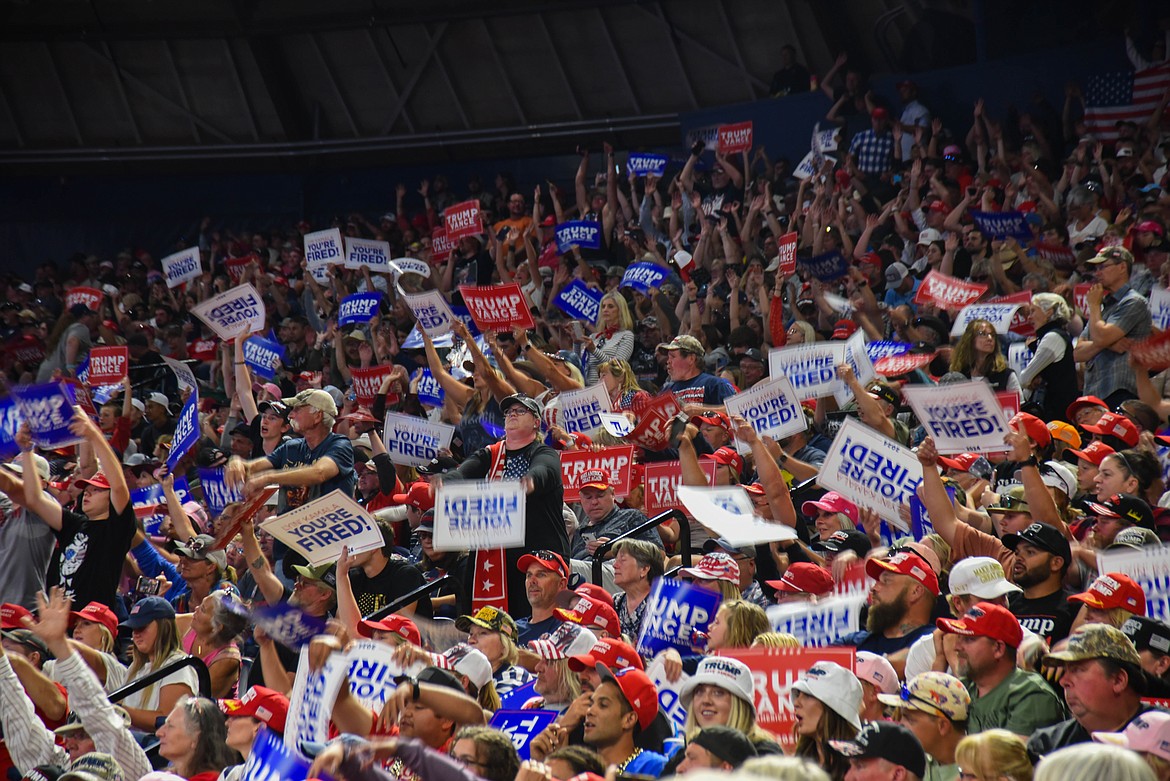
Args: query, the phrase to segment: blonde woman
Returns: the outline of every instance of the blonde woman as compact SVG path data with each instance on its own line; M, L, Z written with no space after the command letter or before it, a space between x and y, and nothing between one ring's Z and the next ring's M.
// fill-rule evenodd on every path
M446 368L440 359L432 341L425 331L421 331L429 368L433 376L443 389L449 402L460 411L460 418L456 426L462 439L465 453L471 453L500 439L504 428L504 418L498 401L514 392L503 380L497 371L485 363L475 362L473 374L473 383L470 387L454 377Z
M515 642L518 632L514 620L505 612L493 607L482 607L473 615L460 616L455 623L456 629L468 633L467 644L485 655L492 667L494 687L499 695L507 694L515 688L525 685L533 679L532 673L518 665L519 650Z
M746 648L752 646L757 637L769 632L770 624L763 609L752 603L739 599L722 602L708 628L707 652L712 653L725 649Z
M640 387L629 363L625 360L614 358L601 363L598 369L599 378L610 396L612 407L615 411L639 413L651 399L651 395Z
M599 368L603 363L615 358L627 362L632 355L635 343L633 331L633 320L624 297L616 291L612 291L602 296L594 334L584 343L583 362L586 386L597 383Z
M991 729L964 737L956 746L955 759L963 778L970 778L976 781L1033 781L1033 767L1028 757L1024 744L1018 736L1005 729Z
M182 649L176 623L176 614L172 605L161 597L150 596L142 599L132 607L129 619L122 624L131 629L132 645L132 662L127 675L128 684L187 656ZM125 698L121 703L131 716L131 724L136 729L153 732L157 719L168 716L183 697L195 695L198 690L198 681L195 671L190 667L185 667Z

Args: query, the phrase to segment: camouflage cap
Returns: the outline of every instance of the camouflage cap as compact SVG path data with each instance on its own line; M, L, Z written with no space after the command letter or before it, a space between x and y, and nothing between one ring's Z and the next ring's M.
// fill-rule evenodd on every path
M513 618L506 612L490 606L483 606L473 615L466 615L458 617L454 624L459 631L469 632L472 625L500 633L514 640L516 639L518 633L516 624Z
M659 344L658 348L664 349L669 351L674 350L679 350L683 352L703 356L706 352L701 343L696 337L689 335L681 335L673 338L670 342Z
M1141 659L1133 643L1128 636L1119 629L1110 625L1094 623L1083 625L1070 635L1065 650L1045 655L1043 662L1049 665L1061 665L1071 662L1098 659L1108 659L1141 667Z

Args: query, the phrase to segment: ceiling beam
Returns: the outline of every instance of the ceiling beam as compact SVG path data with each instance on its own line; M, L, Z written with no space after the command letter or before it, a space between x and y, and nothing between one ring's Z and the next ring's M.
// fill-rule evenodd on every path
M351 129L353 137L357 138L361 135L352 113L342 93L316 34L309 34L309 38L312 42L313 48L323 68L326 79L330 86L335 97L339 103L346 120Z
M45 49L50 62L54 80L65 106L65 111L74 134L78 146L82 148L85 144L73 107L71 98L68 93L57 62L54 44L46 43Z
M403 111L417 84L429 64L434 53L448 28L448 23L444 22L439 24L433 33L429 33L430 39L426 49L414 64L398 97L391 106L386 120L380 135L388 135L399 116ZM393 44L391 32L387 29L387 35Z
M227 55L227 61L231 68L234 82L245 113L248 119L253 140L260 141L260 135L252 103L249 99L245 89L240 69L231 40L225 39L222 42Z
M389 87L395 96L399 95L399 90L392 77L392 69L381 46L377 42L372 29L366 30L368 40L378 59L382 66L383 74ZM401 115L406 125L408 130L412 133L416 132L415 126L412 120L409 112L403 109Z
M600 21L606 43L615 62L619 73L636 113L642 113L641 103L634 88L631 78L629 69L623 59L614 41L612 30L604 11L600 8L596 8L595 12Z
M163 43L172 72L174 76L178 94L194 139L195 143L204 143L197 123L194 120L194 115L191 110L187 91L181 74L178 68L170 39L164 39Z
M566 87L565 91L571 102L574 113L578 120L583 120L584 116L574 86L569 79L564 63L559 50L551 35L543 14L537 13L535 18L549 47L552 57L560 76Z
M520 103L516 90L506 69L494 36L486 19L481 19L480 27L487 41L487 49L491 54L496 66L500 73L500 78L510 99L520 124L528 124L526 113Z
M137 121L128 98L122 76L122 71L108 43L103 42L102 46L106 56L109 60L118 92L124 109L132 126L136 142L141 145L144 141Z
M721 62L729 68L735 70L743 71L742 65L738 65L730 60L722 53L714 49L701 40L680 29L671 23L667 17L662 2L654 2L654 11L642 4L634 5L648 16L656 20L666 27L666 33L676 36L690 48L700 51ZM770 87L768 83L750 73L744 75L756 86L765 91Z

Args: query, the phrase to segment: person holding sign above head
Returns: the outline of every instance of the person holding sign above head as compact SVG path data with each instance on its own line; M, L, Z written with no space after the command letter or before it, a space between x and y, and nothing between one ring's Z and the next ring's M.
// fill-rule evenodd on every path
M541 406L537 401L521 393L505 398L500 407L505 416L505 440L471 453L459 467L445 475L444 480L520 480L527 491L525 547L506 550L502 570L506 573L506 596L509 614L526 618L534 613L526 595L527 571L518 567L524 551L547 551L563 559L569 550L568 535L562 514L563 496L562 472L558 452L539 441ZM477 574L492 551L476 551ZM442 481L432 480L431 485L436 487ZM569 573L566 565L563 575L567 579Z
M905 424L893 418L901 401L901 395L891 385L881 382L873 382L867 387L860 385L850 364L839 364L837 368L837 377L846 384L853 394L861 422L889 439L904 445L909 445L909 429Z
M28 426L23 423L15 436L16 444L20 447L25 507L30 513L41 518L56 534L58 554L52 572L56 572L56 581L45 584L62 586L67 596L79 604L95 601L111 606L122 605L116 594L126 552L130 549L137 525L129 489L121 464L99 428L80 408L75 408L69 431L82 438L96 456L100 469L77 481L84 486L80 513L65 509L44 491Z

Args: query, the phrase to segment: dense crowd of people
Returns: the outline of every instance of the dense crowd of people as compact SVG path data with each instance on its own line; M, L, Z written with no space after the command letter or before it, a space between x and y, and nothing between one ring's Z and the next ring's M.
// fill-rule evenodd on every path
M93 347L126 345L129 368L121 385L93 388L98 414L74 410L75 447L40 448L28 422L11 425L12 457L0 470L1 770L13 779L241 779L261 734L282 734L299 709L294 685L363 639L390 645L405 674L379 710L344 683L329 708L331 742L289 747L334 777L532 781L730 773L780 779L1170 779L1170 626L1162 620L1166 595L1143 591L1141 572L1098 571L1104 552L1157 553L1170 537L1167 365L1154 359L1170 270L1170 134L1161 130L1165 98L1146 123L1121 122L1109 141L1087 134L1073 87L1063 117L1041 111L996 117L977 101L968 127L946 127L907 80L894 96L875 95L843 56L819 85L832 103L822 126L839 128L836 144L803 173L759 150L730 156L695 145L681 170L637 176L610 145L582 155L572 188L472 180L458 193L443 176L398 190L390 212L243 236L203 223L198 239L203 274L178 288L166 283L156 252L141 249L40 264L31 280L5 276L0 328L7 385L77 380ZM870 380L844 362L830 369L847 393L803 400L804 430L776 439L727 409L728 400L773 381L772 351L855 337L901 348ZM482 599L484 550L435 550L437 493L466 480L518 480L525 490L525 544L502 551L503 602ZM933 531L914 537L908 505L899 524L859 499L817 485L835 435L848 420L916 455L921 474L916 493ZM979 380L1016 400L1001 452L944 454L904 400L904 389ZM649 524L648 468L671 461L683 486L741 487L757 518L791 532L749 545L727 539L695 517ZM377 521L383 547L312 565L265 530L265 522L340 490ZM434 291L458 307L464 285L519 284L536 327L477 333L472 321L435 336L418 326L406 295ZM284 349L273 378L257 377L243 353L248 334L219 341L193 307L244 282L264 299L266 336ZM732 651L831 646L856 648L853 666L814 658L791 686L792 733L765 730L758 700L766 679ZM646 653L639 643L665 578L714 594L719 607L689 647ZM566 425L559 396L598 386L632 429L669 393L681 408L659 448L604 426L587 435ZM319 279L304 256L303 234L331 226L425 263L426 273L328 267ZM383 420L392 411L455 427L450 448L417 467L387 451ZM783 631L794 603L814 612L854 584L868 591L861 620L823 639ZM1010 327L977 317L953 330L963 310L922 289L928 277L977 286L976 303L1006 298L1020 307ZM593 468L565 482L563 456L636 442L631 482ZM327 628L298 645L258 627L258 606L289 606ZM198 441L168 470L179 415L191 389L165 358L185 364L199 383ZM554 710L556 719L517 750L516 736L487 725L500 708ZM444 210L476 199L484 228L442 255ZM575 218L600 225L600 248L558 247L556 226ZM569 316L556 302L577 281L600 296L595 322ZM362 292L382 294L369 322L339 325L340 301ZM243 497L216 512L201 486L208 469ZM788 51L775 94L804 91L809 76ZM1028 236L984 233L994 214L1021 214ZM653 263L663 280L651 287L623 283L628 268ZM160 490L161 526L143 524L142 489ZM388 366L372 399L360 396L355 376ZM78 287L105 292L99 303L65 303ZM670 688L686 718L668 718L659 693ZM194 656L208 676L189 666L152 674ZM243 506L269 486L278 489L269 501Z

